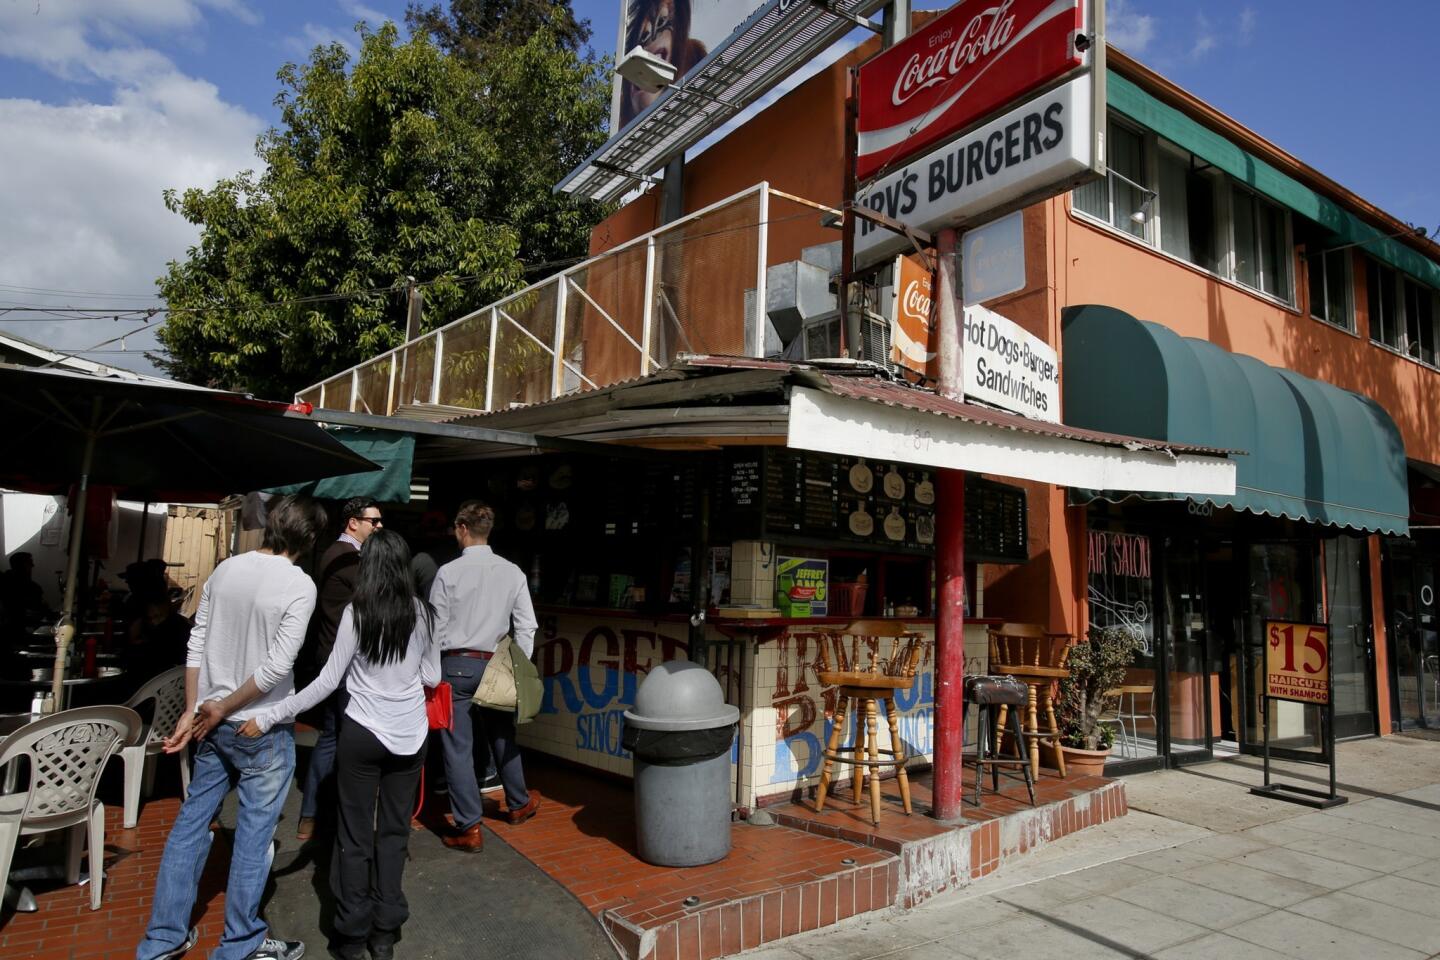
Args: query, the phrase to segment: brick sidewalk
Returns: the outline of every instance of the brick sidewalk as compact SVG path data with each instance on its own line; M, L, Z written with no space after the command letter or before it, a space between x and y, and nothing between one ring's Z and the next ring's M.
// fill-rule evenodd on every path
M91 912L88 886L69 886L58 880L30 884L40 908L38 912L9 914L0 919L0 955L9 960L132 960L148 920L155 879L167 835L180 804L178 797L144 803L136 829L126 830L122 827L123 812L119 805L106 806L106 872L101 909ZM216 836L214 854L202 879L201 895L198 899L200 939L193 956L202 957L217 944L223 928L224 888L229 859L229 837L223 832ZM16 859L22 863L63 861L64 845L59 842L46 844L43 861L36 858L40 850L18 851Z

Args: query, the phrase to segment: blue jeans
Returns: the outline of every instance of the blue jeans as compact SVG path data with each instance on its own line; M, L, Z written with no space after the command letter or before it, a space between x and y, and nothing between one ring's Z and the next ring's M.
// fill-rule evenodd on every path
M310 756L303 787L300 817L314 819L318 815L321 793L332 780L335 766L338 734L349 698L343 685L320 705L322 723Z
M237 736L238 724L224 723L215 729L196 751L190 790L170 831L158 873L151 919L136 954L137 960L152 960L184 944L211 840L210 824L230 790L238 789L239 807L225 899L225 927L219 947L211 953L211 960L243 960L263 943L269 928L258 916L260 901L270 873L273 834L289 787L295 763L293 726L281 724L257 739Z
M507 805L513 811L529 802L519 747L516 738L513 713L472 707L471 699L479 685L488 661L468 657L442 656L442 674L452 689L453 722L451 730L441 730L449 798L455 826L462 831L480 822L482 815L480 787L477 779L474 752L477 724L481 740L487 742L504 786Z

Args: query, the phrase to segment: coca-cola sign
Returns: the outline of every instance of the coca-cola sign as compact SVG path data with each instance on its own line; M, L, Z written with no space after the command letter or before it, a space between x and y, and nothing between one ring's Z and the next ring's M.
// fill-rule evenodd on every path
M948 137L1016 101L1038 87L1082 65L1083 58L1075 42L1083 27L1082 0L964 0L914 34L868 61L860 70L857 133L857 176L863 180Z
M891 326L891 341L890 362L896 364L933 379L938 376L938 357L933 324L932 274L927 265L912 256L902 256L896 258L895 281L895 297Z

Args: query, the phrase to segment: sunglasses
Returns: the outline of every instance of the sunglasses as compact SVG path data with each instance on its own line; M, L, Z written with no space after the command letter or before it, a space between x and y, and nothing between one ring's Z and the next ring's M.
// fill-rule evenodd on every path
M357 517L356 520L360 522L368 522L376 526L383 525L383 518L379 517Z

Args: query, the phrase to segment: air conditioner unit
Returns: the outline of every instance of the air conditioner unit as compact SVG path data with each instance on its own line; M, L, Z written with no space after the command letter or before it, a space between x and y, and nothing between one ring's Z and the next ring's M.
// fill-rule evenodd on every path
M796 356L796 351L786 351L791 359L811 360L836 358L840 356L841 338L839 313L834 312L806 323L796 343L801 346L800 356ZM864 359L881 363L889 363L890 339L890 328L889 321L868 311L862 320L861 335L864 352Z

